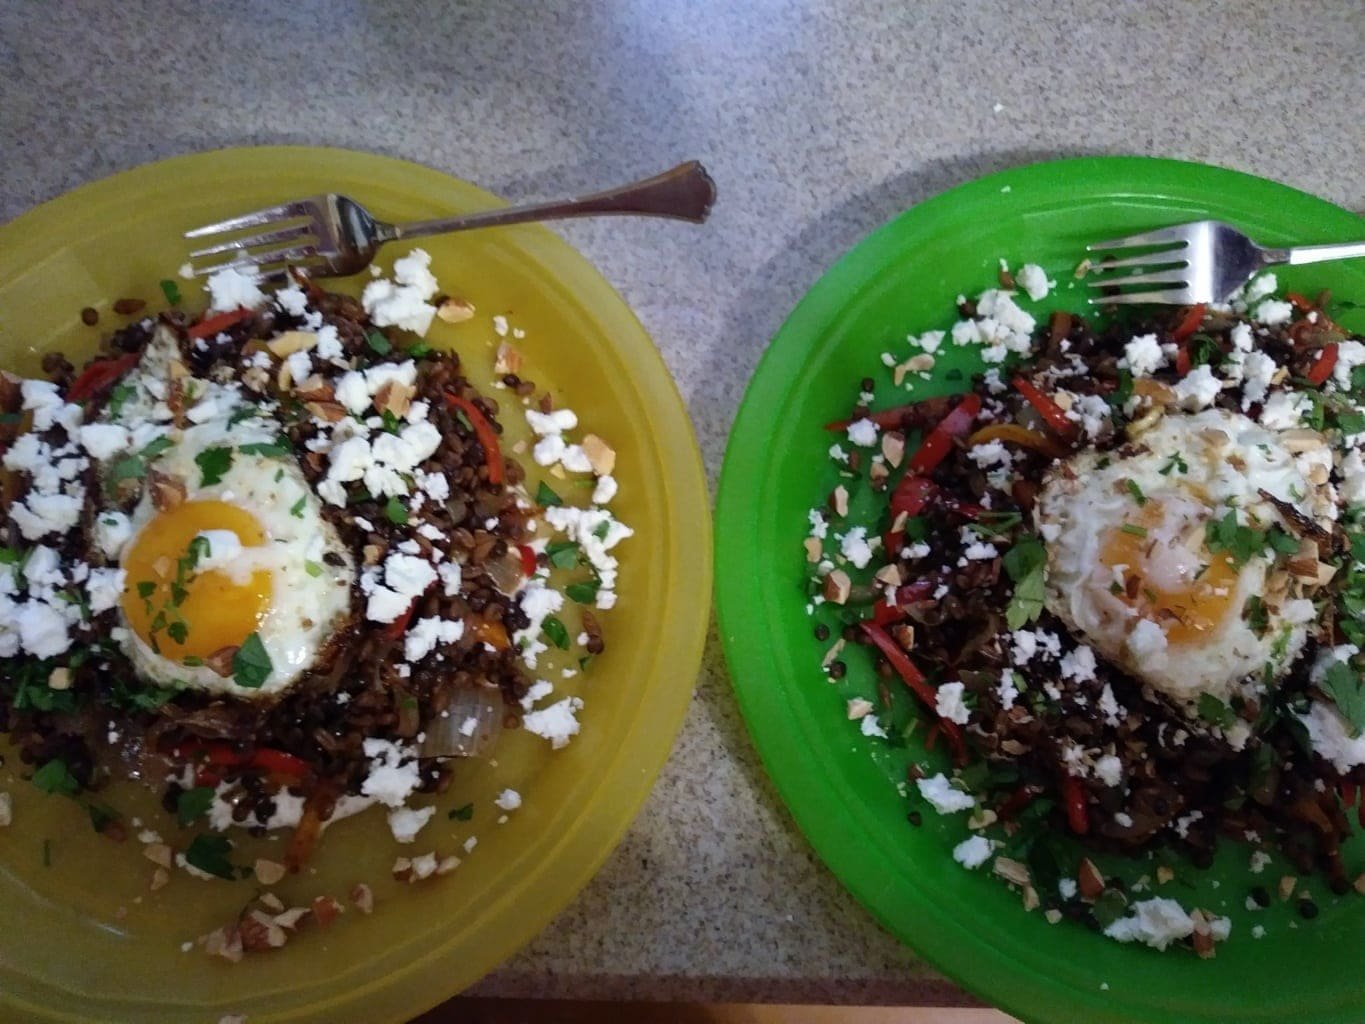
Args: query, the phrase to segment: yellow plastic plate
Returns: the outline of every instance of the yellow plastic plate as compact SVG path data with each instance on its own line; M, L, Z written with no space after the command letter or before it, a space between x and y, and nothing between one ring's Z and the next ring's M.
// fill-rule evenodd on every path
M411 847L396 846L381 812L373 810L329 828L312 869L273 888L290 905L324 892L342 898L361 880L375 889L376 909L368 918L351 908L325 932L308 926L282 950L230 964L181 945L229 920L254 894L252 883L202 882L178 871L159 893L147 890L152 869L135 837L120 845L96 835L75 801L41 793L19 776L25 767L7 750L0 785L14 796L14 824L0 831L0 1014L18 1019L189 1022L245 1013L250 1021L398 1021L419 1013L471 984L534 935L579 892L618 841L651 787L684 718L705 641L711 574L709 511L700 459L682 403L655 348L624 302L585 260L543 227L524 226L424 240L443 289L472 301L479 315L463 325L436 324L429 340L456 347L471 378L487 387L496 339L490 317L501 313L523 331L524 374L578 412L583 428L604 437L618 449L616 515L637 530L621 547L620 605L602 618L609 648L583 676L552 679L559 693L583 696L582 733L563 751L520 731L505 733L492 761L462 764L435 817ZM145 298L150 313L166 306L158 281L177 279L187 308L203 307L197 284L177 278L187 250L179 235L190 227L297 197L328 191L347 193L387 220L415 220L501 204L494 196L439 172L397 160L349 151L284 147L228 150L167 160L82 187L0 227L0 367L34 374L41 353L60 349L79 365L104 331L127 322L110 308L119 297ZM391 880L393 859L434 849L464 858L453 874L411 886ZM181 845L190 836L119 790L109 796ZM491 799L506 786L519 790L525 803L502 824ZM510 392L491 392L503 405L510 438L518 436ZM84 327L78 313L87 305L101 312L99 328ZM384 268L407 248L400 244L381 254ZM327 284L355 292L368 277ZM472 803L467 823L446 813Z

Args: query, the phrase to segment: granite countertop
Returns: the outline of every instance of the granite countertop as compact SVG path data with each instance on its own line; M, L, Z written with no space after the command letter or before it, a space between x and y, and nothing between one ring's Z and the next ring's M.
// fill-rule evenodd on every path
M164 156L234 144L327 144L392 154L441 168L512 198L547 197L623 180L696 156L718 180L721 199L705 230L653 221L587 221L559 228L627 298L659 345L686 399L713 483L732 417L762 348L805 289L860 237L907 206L978 174L1062 155L1144 153L1218 163L1287 182L1352 208L1365 207L1358 56L1365 37L1365 10L1356 0L1130 3L1076 0L1047 3L754 0L448 3L241 0L233 4L74 1L0 6L0 221L78 184ZM641 815L596 879L535 941L476 987L477 994L614 998L947 1003L971 1001L881 930L820 864L775 796L743 728L713 634L682 737Z

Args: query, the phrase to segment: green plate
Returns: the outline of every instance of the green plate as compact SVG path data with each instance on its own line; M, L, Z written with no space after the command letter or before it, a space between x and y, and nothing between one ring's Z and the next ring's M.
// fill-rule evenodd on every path
M773 341L751 383L730 439L717 504L718 617L737 693L757 747L799 826L841 881L891 932L976 994L1026 1019L1053 1022L1183 1021L1361 1021L1365 984L1358 957L1365 930L1365 898L1352 892L1340 899L1313 885L1319 918L1299 921L1291 901L1254 914L1242 906L1253 883L1274 889L1289 869L1280 857L1254 879L1248 869L1248 847L1226 843L1210 871L1187 870L1159 893L1233 917L1233 933L1213 960L1115 943L1073 923L1050 925L996 879L958 867L948 852L965 834L965 822L928 813L921 829L906 824L907 801L896 792L908 762L925 754L863 737L843 713L846 698L876 694L871 662L862 648L847 653L848 675L840 684L826 682L801 583L808 509L820 503L837 480L821 424L846 414L865 375L878 381L878 407L896 404L880 353L906 353L905 335L952 325L955 297L994 285L1000 260L1039 262L1060 285L1036 310L1085 309L1085 293L1072 275L1088 241L1211 216L1229 220L1268 244L1340 241L1365 236L1360 217L1282 185L1218 168L1155 159L1095 158L1034 165L971 182L911 209L864 240L811 289ZM1357 261L1282 272L1281 285L1312 292L1326 286L1342 297L1365 298L1365 266ZM1365 870L1365 842L1358 834L1346 850L1353 872ZM937 391L962 390L942 377L954 360L939 359ZM1359 332L1365 321L1358 311L1344 323ZM1267 933L1257 941L1250 929L1259 922Z

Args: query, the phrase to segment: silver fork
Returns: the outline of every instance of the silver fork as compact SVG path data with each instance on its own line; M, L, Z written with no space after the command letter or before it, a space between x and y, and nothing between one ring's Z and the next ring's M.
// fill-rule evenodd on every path
M1106 258L1093 262L1086 272L1092 287L1125 288L1136 286L1170 286L1141 292L1114 291L1088 300L1094 305L1136 303L1184 305L1225 301L1263 268L1279 264L1299 265L1365 256L1365 242L1285 248L1265 248L1234 228L1219 221L1207 220L1183 224L1088 245L1087 252L1106 253L1138 248L1161 249L1123 258ZM1131 273L1119 275L1105 272L1132 267Z
M196 275L210 274L223 269L252 267L266 273L289 266L299 267L315 277L348 276L366 268L384 243L458 231L536 221L606 214L628 214L663 217L704 223L716 198L715 184L701 163L692 160L656 176L586 197L489 210L395 226L376 219L359 203L343 195L332 193L284 203L185 232L186 239L205 239L221 235L234 235L249 229L268 229L221 241L190 253ZM227 257L206 266L201 262L214 257Z

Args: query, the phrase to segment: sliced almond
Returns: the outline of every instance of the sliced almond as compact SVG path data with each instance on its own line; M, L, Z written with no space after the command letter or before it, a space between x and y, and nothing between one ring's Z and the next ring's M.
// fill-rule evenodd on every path
M1062 912L1056 908L1051 908L1046 911L1044 916L1048 923L1053 925L1057 924L1062 920L1063 916Z
M886 431L881 438L881 450L888 464L893 468L898 468L903 460L905 451L905 435L899 431Z
M315 419L324 423L338 423L347 418L348 413L344 406L334 401L309 401L304 403L304 409Z
M815 537L807 537L804 542L804 546L808 562L813 563L818 563L822 556L823 551L821 541Z
M884 460L873 462L869 470L869 482L874 490L883 490L890 476L890 470Z
M254 952L280 948L285 944L287 937L285 931L261 910L253 910L240 920L239 929L244 950Z
M616 451L602 439L594 434L586 434L583 439L581 446L592 467L594 473L599 476L611 475L615 469L616 461Z
M1321 433L1307 428L1293 428L1277 434L1280 442L1291 453L1300 453L1316 450L1327 447L1327 440Z
M1156 871L1156 876L1158 884L1165 884L1171 881L1175 876L1173 869L1165 865L1159 865Z
M1191 912L1190 917L1194 924L1192 939L1193 948L1200 958L1209 959L1215 956L1215 944L1207 914L1199 908Z
M264 346L275 356L282 359L299 351L308 351L317 346L318 336L315 332L295 331L287 331L266 342Z
M276 861L263 858L257 858L254 863L254 872L257 879L261 884L268 886L274 885L284 878L286 873L285 865Z
M827 651L822 659L822 668L827 669L839 656L846 645L846 641L840 637Z
M163 843L152 843L143 847L143 856L150 861L163 868L168 869L173 865L173 851L169 846Z
M848 505L849 497L847 489L843 485L839 485L834 488L831 494L829 501L830 507L837 517L846 517L848 513Z
M260 897L260 901L263 906L275 913L281 912L285 910L285 906L282 900L272 892L264 892Z
M399 857L395 861L391 869L392 876L396 881L405 882L410 882L412 878L412 859L405 857Z
M1008 882L1022 887L1029 884L1031 880L1029 871L1026 865L1019 861L1003 857L997 857L993 865L993 870L995 874Z
M495 357L494 372L499 375L518 374L522 366L522 356L518 349L510 343L503 341L498 346Z
M847 720L854 721L860 720L873 712L875 708L871 702L862 698L854 698L847 701Z
M467 321L473 318L476 310L473 304L461 299L451 297L444 300L437 306L436 314L442 321L453 324Z
M1290 876L1286 875L1281 877L1278 887L1278 892L1281 900L1286 901L1290 899L1293 895L1297 880L1296 876Z
M301 400L307 402L322 402L335 401L335 389L322 375L312 374L305 381L298 383L294 390L297 397Z
M179 507L187 499L187 490L185 482L177 477L151 470L148 474L148 484L153 506L158 511L166 511Z
M407 415L416 390L413 386L396 380L392 380L385 383L376 394L373 401L374 406L382 413L388 411L391 415L401 418Z
M1094 902L1103 893L1105 886L1104 876L1089 858L1083 858L1080 863L1077 878L1078 890L1081 898L1088 902Z
M825 576L823 587L823 593L827 601L833 604L840 605L845 604L851 591L851 582L847 573L840 569L835 569Z
M916 639L914 627L908 623L902 623L891 627L890 631L893 638L902 649L908 652L914 650Z
M1023 905L1025 910L1030 912L1036 909L1040 904L1040 900L1036 889L1030 884L1025 884L1023 888Z
M977 831L988 827L995 823L998 819L997 813L993 810L989 808L979 808L968 820L967 825L970 830Z
M1353 883L1353 886L1356 892L1362 895L1365 895L1365 872L1356 877Z
M438 862L435 853L428 853L412 859L413 880L418 881L426 879L435 873L438 867Z
M162 867L156 867L154 871L149 885L150 891L155 892L165 887L170 882L170 875L168 870Z
M364 914L372 913L374 906L374 896L371 887L364 883L358 883L351 889L350 898L354 906Z

